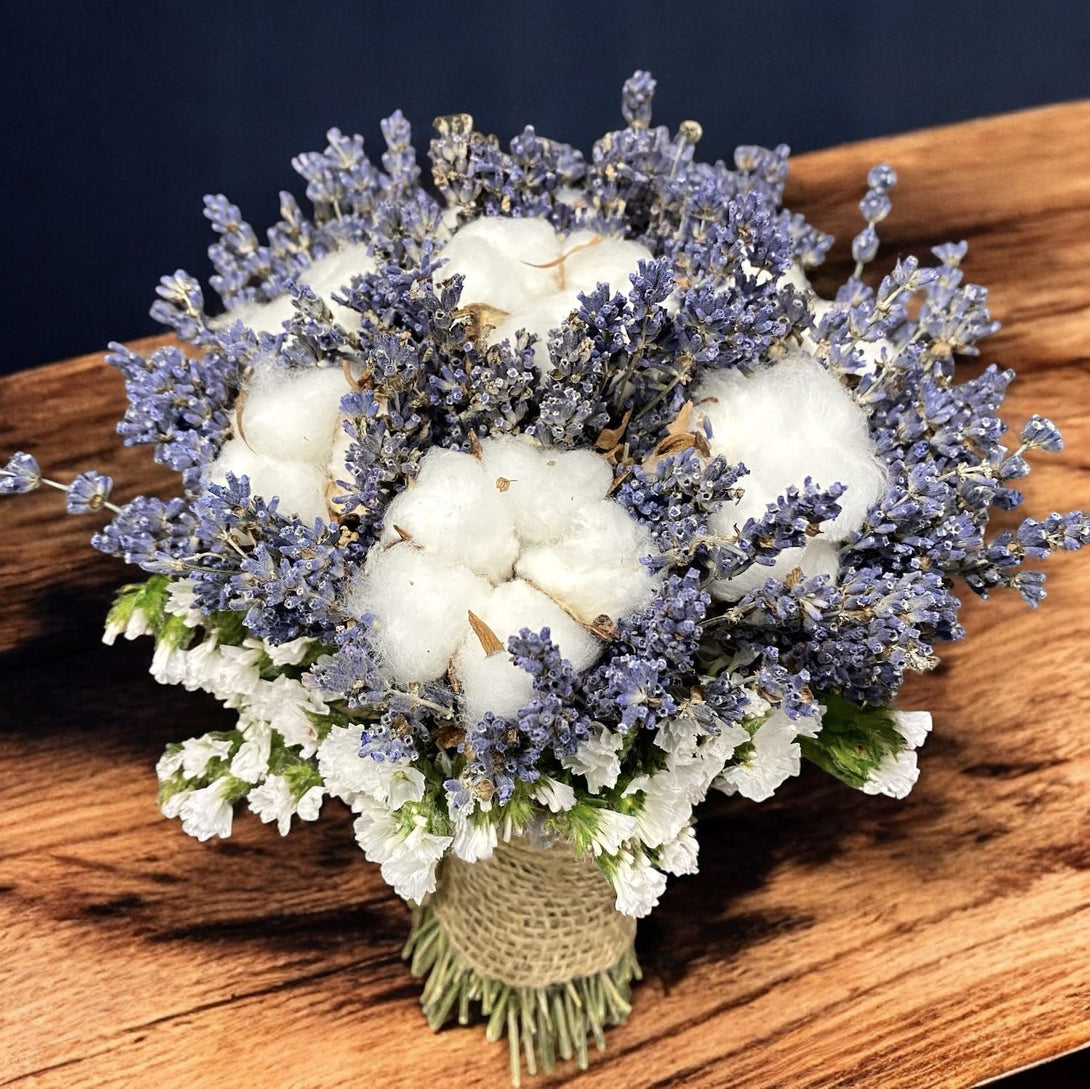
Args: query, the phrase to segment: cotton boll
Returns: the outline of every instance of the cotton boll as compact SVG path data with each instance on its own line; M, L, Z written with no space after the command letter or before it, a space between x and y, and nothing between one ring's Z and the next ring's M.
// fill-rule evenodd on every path
M457 274L464 278L460 305L482 304L509 312L518 310L534 298L557 290L557 276L555 267L534 267L552 264L560 255L560 243L551 224L543 218L515 218L494 216L479 218L458 230L440 254L446 262L435 275L439 281L445 280Z
M777 555L771 565L754 563L733 578L717 580L710 585L709 589L713 596L721 600L734 601L759 588L770 578L783 581L792 570L799 569L805 578L823 574L835 581L839 573L839 549L835 544L819 537L808 542L805 547L787 549ZM708 521L713 532L720 532L715 525L718 514Z
M630 275L638 271L639 261L650 261L654 259L650 250L637 242L616 238L605 237L594 243L592 232L576 232L565 241L564 282L566 291L575 296L593 291L599 282L607 283L613 291L626 295L631 288Z
M361 315L358 311L333 301L332 294L345 296L355 277L364 275L375 270L376 262L368 250L368 244L362 242L345 245L318 259L297 278L301 283L306 285L330 307L335 321L349 331L359 331Z
M491 480L501 482L500 497L513 518L515 531L523 545L555 540L568 532L576 515L581 508L605 497L613 481L612 469L602 457L590 450L560 450L514 438L485 439L481 445L481 459L486 474Z
M241 431L251 449L277 459L305 461L324 467L328 461L340 418L340 400L350 390L341 370L326 368L299 371L274 366L265 368L256 375L240 403Z
M765 502L771 502L790 485L800 487L808 476L820 487L842 482L847 489L840 501L842 512L824 531L838 541L860 527L868 509L883 495L888 483L885 469L876 456L865 413L839 381L816 358L797 351L747 377L739 370L721 370L705 377L694 390L694 401L714 432L709 444L714 454L723 454L730 461L743 461L752 472L752 480L743 480L750 503L760 500L755 484L767 489Z
M248 476L252 494L269 501L275 496L279 498L278 511L288 517L294 516L309 526L318 518L328 521L329 513L325 497L326 479L324 472L310 462L278 460L256 452L242 438L234 438L225 443L216 459L209 467L208 478L211 482L223 484L229 471L237 477Z
M374 646L397 684L437 680L446 674L450 661L467 631L467 610L479 608L492 589L488 582L463 566L448 564L442 557L430 555L406 542L387 548L378 547L370 553L363 573L350 585L348 602L357 615L371 613L376 618L371 628Z
M354 277L374 270L376 265L373 257L369 255L367 243L356 243L344 246L316 260L294 277L297 283L310 287L330 308L337 323L350 330L358 330L361 317L358 312L334 302L331 297L334 292L342 294ZM269 301L250 301L232 309L218 319L216 324L225 326L238 319L255 332L275 334L284 333L285 325L296 314L291 294L286 292Z
M579 308L579 302L572 293L554 293L530 301L511 312L509 316L498 324L489 336L489 343L495 344L507 339L514 346L518 331L523 330L537 338L532 350L534 367L541 373L545 373L551 364L548 346L550 333L564 324L572 312Z
M402 534L408 534L413 544L454 564L463 564L494 583L509 577L519 549L511 515L503 503L495 482L472 455L433 447L423 459L415 483L395 498L386 510L381 544L390 545L402 539Z
M526 628L534 633L549 627L551 639L578 672L595 662L601 648L597 640L571 618L553 601L521 580L515 579L496 588L476 613L506 648L509 637ZM469 629L454 659L454 670L462 689L463 714L466 722L476 723L488 710L499 716L514 715L532 696L532 680L529 673L514 665L506 649L487 656L476 634Z
M598 500L581 508L564 538L552 544L534 545L523 550L516 565L516 573L559 600L589 623L602 614L616 618L635 612L647 604L653 592L655 579L640 559L656 551L648 531L615 502Z

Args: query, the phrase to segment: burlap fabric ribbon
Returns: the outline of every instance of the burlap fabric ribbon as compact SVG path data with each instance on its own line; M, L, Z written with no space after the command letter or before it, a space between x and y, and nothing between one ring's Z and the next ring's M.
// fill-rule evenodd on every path
M615 910L615 893L591 858L577 856L569 843L538 849L522 838L499 844L491 857L471 864L450 856L442 862L431 906L459 960L479 975L517 987L543 987L593 975L616 964L632 946L637 922Z

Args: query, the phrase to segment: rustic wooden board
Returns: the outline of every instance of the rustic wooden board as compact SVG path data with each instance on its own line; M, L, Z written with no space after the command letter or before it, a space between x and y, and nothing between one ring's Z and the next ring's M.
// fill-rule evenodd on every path
M636 1013L576 1084L593 1087L965 1087L1090 1042L1090 733L1087 729L1090 559L1071 555L1051 563L1049 602L1035 613L1010 596L965 605L969 642L948 649L941 669L907 687L902 706L933 709L936 724L918 788L905 803L856 795L812 770L762 806L730 799L712 805L701 824L702 874L675 882L638 939L647 977L636 993ZM243 816L231 841L199 845L157 814L153 765L164 743L213 727L225 714L204 697L157 687L146 674L147 644L107 649L98 643L101 620L122 569L85 547L91 522L60 517L57 496L41 493L0 506L0 665L3 687L0 768L0 1087L350 1087L452 1083L463 1087L503 1085L507 1053L473 1029L430 1034L417 1009L417 986L398 959L408 914L353 845L347 815L334 815L281 841L274 829ZM1067 453L1038 459L1029 514L1090 503L1090 104L1075 104L803 155L794 163L788 201L841 238L831 264L842 271L867 167L885 159L902 177L883 234L891 254L967 237L969 275L987 285L1005 326L985 354L1020 370L1006 413L1015 427L1033 410L1055 417L1070 440ZM171 475L117 445L111 429L124 404L120 381L95 355L0 381L0 452L32 447L59 477L92 465L116 475L121 496L171 487ZM567 1070L535 1082L544 1089L568 1081Z

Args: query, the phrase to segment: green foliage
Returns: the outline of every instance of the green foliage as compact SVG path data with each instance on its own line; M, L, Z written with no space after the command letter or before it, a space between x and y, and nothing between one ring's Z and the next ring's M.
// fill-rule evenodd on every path
M859 789L871 778L873 772L887 755L895 755L903 750L907 743L895 726L893 710L887 707L861 708L836 695L823 695L818 698L826 708L822 721L822 728L817 738L798 738L803 755L812 762L849 785Z

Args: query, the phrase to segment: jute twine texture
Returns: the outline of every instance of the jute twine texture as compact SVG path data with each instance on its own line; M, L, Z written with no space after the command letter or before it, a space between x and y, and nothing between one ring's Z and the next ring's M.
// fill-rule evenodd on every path
M614 965L633 943L637 921L615 910L615 893L592 859L577 856L569 843L540 850L521 839L499 844L491 857L471 864L450 856L442 861L431 906L461 962L481 976L515 986L544 987L597 973Z

